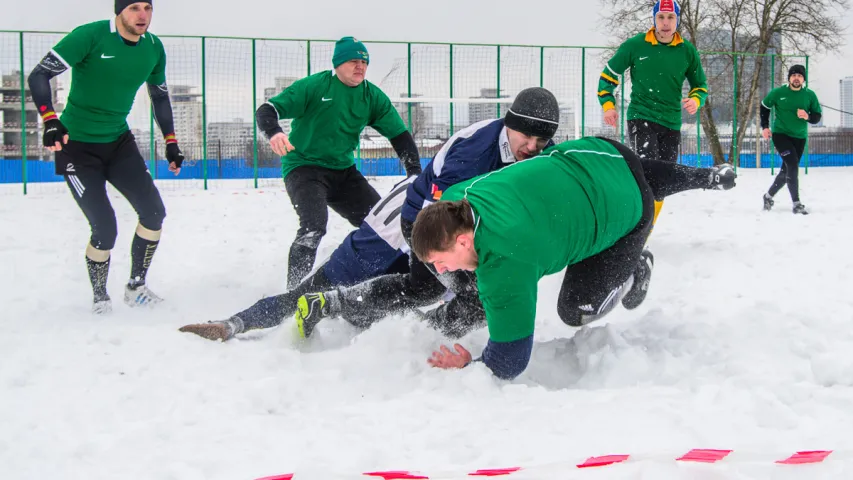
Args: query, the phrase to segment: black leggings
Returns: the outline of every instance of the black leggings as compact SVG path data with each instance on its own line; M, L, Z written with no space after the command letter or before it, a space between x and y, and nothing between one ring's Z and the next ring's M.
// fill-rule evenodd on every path
M381 197L354 166L341 170L337 170L312 166L301 166L290 172L285 179L285 186L294 208L299 218L299 229L290 249L288 267L287 289L293 289L311 270L315 261L317 249L326 231L329 207L344 218L353 226L358 227Z
M72 195L89 222L91 229L90 245L100 250L110 250L114 247L117 234L117 224L115 214L107 195L106 186L107 181L128 200L138 215L140 224L148 230L157 231L161 229L166 213L162 200L131 133L127 132L114 142L99 144L71 140L56 154L57 172L63 174Z
M798 171L799 163L804 151L806 139L795 138L784 134L774 133L772 137L776 150L782 158L783 163L768 192L771 197L775 195L786 183L793 203L799 202L798 183Z

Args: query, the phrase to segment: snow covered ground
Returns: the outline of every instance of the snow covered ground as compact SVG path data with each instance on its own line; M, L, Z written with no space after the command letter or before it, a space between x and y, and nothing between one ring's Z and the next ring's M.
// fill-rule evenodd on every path
M113 315L100 319L89 314L91 293L82 258L89 227L63 185L33 185L25 198L17 185L0 191L0 426L0 479L248 479L295 471L297 479L363 478L360 471L415 470L434 478L461 478L477 468L530 467L506 478L786 478L849 478L853 472L853 325L851 232L853 169L812 169L801 181L803 199L813 214L794 217L786 189L779 193L775 211L761 212L761 196L772 179L768 171L741 170L737 188L728 192L691 192L668 198L650 243L657 260L647 301L636 312L616 311L604 322L576 330L561 324L554 305L562 276L546 277L541 283L534 356L526 373L511 384L495 380L481 365L451 372L429 368L425 358L445 340L410 318L391 318L360 334L339 321L323 323L310 345L295 344L288 321L283 327L219 344L176 331L183 324L223 318L284 287L287 253L297 220L279 182L257 190L240 181L215 184L208 192L171 181L162 190L168 211L164 235L149 275L149 286L169 301L156 311L134 311L116 301ZM129 245L136 217L125 201L115 196L120 229L108 287L117 301L129 269ZM733 449L734 453L718 464L688 464L672 460L692 448ZM797 450L839 450L817 465L774 465ZM588 457L608 454L638 454L635 461L593 469L574 468ZM328 254L350 228L334 214L320 255ZM487 333L479 330L460 341L478 355ZM394 178L376 180L378 190L387 191Z

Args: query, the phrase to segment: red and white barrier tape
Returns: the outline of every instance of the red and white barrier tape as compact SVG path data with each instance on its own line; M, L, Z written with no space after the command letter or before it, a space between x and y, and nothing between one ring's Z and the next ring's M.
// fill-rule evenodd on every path
M749 463L787 465L797 465L822 463L832 454L832 459L853 459L853 453L834 450L799 451L791 454L777 455L745 452L737 453L733 450L705 449L693 449L679 456L671 455L637 455L617 454L589 457L579 463L569 464L563 463L529 468L517 467L483 469L465 473L461 472L444 472L432 474L402 470L396 471L386 471L364 472L357 476L376 479L391 480L464 478L469 477L499 477L517 474L557 470L564 471L569 468L583 468L600 467L618 464L648 461L661 462L689 462L709 464L720 463ZM299 480L300 475L290 473L259 478L256 480Z

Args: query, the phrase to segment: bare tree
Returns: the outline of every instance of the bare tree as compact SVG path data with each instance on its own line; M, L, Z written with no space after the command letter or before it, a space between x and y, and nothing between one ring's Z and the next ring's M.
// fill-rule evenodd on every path
M772 89L773 83L762 85L762 75L767 76L767 56L785 52L803 55L840 51L844 29L839 21L849 9L849 0L812 0L805 2L793 0L681 0L682 7L680 32L701 51L721 51L725 53L703 55L703 65L708 76L709 94L705 107L700 110L701 123L710 144L715 163L724 162L724 155L716 122L712 114L716 105L730 103L719 95L731 87L731 104L735 106L737 114L732 118L736 123L737 129L728 151L730 159L738 151L749 124L749 119L754 117L763 87ZM654 1L639 2L628 0L599 0L609 13L601 22L613 35L615 46L634 34L651 28L653 22L651 14ZM706 61L725 62L720 68L708 69Z

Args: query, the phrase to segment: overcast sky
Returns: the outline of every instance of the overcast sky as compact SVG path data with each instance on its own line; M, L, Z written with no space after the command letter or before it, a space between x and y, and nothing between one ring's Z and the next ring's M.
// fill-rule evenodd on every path
M212 35L280 38L317 38L334 39L350 34L367 40L424 41L564 45L604 45L619 42L600 30L601 6L597 0L527 0L514 4L508 0L430 0L426 2L391 0L361 0L357 2L336 0L292 1L256 0L221 1L181 0L159 0L154 2L155 10L151 31L158 34ZM34 3L17 1L7 2L0 17L0 29L68 31L77 25L113 16L113 2L101 0L44 0ZM838 106L839 78L853 75L853 16L849 11L843 23L849 28L844 39L846 44L840 55L810 58L811 87L825 105ZM838 124L838 113L825 111L825 124Z

